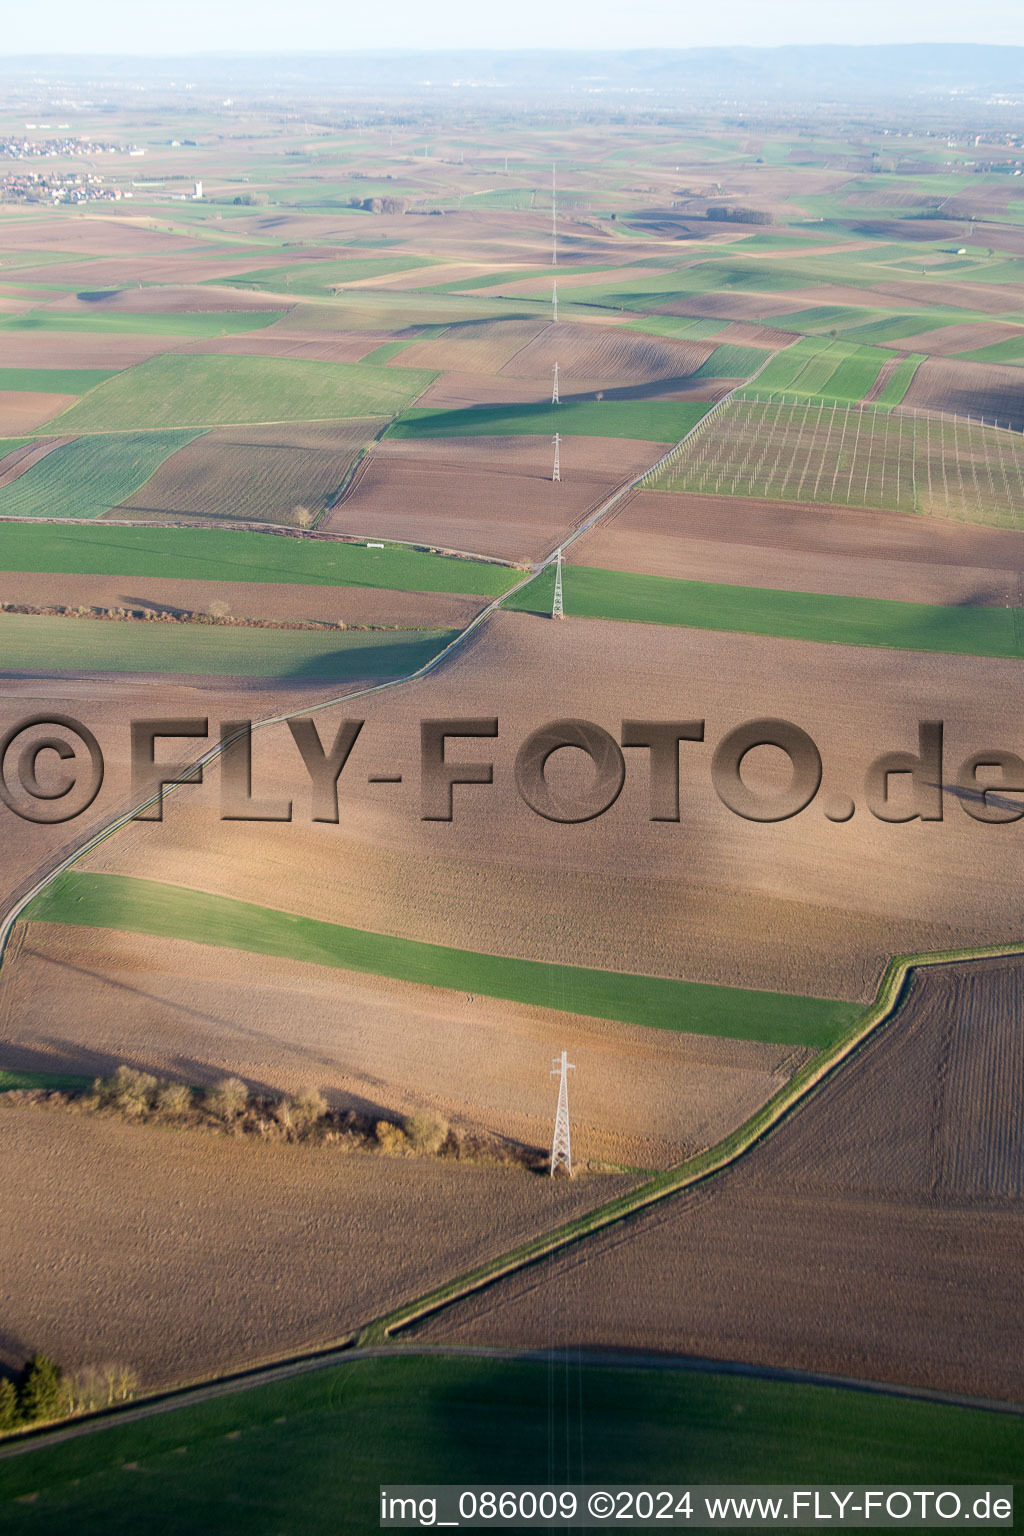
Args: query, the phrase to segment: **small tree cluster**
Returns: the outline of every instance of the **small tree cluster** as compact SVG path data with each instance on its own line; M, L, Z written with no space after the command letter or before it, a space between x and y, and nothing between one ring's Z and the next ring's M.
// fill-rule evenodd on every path
M284 1095L254 1093L239 1077L229 1076L202 1091L122 1064L108 1077L96 1079L89 1090L14 1090L0 1096L0 1106L24 1103L60 1106L72 1112L116 1115L138 1123L154 1123L263 1140L338 1146L344 1150L376 1152L391 1157L426 1157L542 1168L542 1152L489 1134L451 1127L445 1119L429 1110L419 1110L402 1119L372 1119L349 1109L333 1109L319 1088L309 1087Z
M706 209L705 217L712 221L738 222L756 225L770 225L774 222L772 214L766 211L745 207L726 205L713 205Z
M113 1362L96 1367L89 1367L76 1375L66 1375L52 1357L37 1352L25 1364L16 1381L0 1377L0 1434L112 1406L133 1398L138 1388L138 1376L131 1367Z

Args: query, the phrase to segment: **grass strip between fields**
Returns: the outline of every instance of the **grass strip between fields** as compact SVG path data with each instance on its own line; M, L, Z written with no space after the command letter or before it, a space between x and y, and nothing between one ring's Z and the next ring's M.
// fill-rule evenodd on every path
M270 955L594 1017L667 1030L823 1048L845 1032L862 1011L857 1003L721 986L486 954L364 931L216 895L134 877L65 871L25 909L24 920L116 929Z
M106 621L5 613L0 615L0 675L86 672L264 678L292 682L323 680L333 682L392 679L420 669L457 636L456 630L294 630L246 626Z
M116 576L150 578L361 588L497 596L522 577L504 565L432 554L393 544L377 550L340 541L289 537L256 531L118 526L114 524L68 525L0 523L0 571ZM52 504L49 515L58 515L61 506ZM0 491L0 514L7 509Z
M847 645L1009 658L1024 658L1020 610L991 606L942 606L900 601L728 585L570 565L563 569L563 597L566 616L669 625ZM542 615L551 614L555 575L550 567L505 602L505 608Z

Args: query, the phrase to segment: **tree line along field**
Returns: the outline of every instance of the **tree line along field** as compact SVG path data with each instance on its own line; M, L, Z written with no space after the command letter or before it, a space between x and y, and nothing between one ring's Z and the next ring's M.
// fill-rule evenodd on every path
M916 513L1008 528L1024 527L1024 441L1019 434L963 418L892 411L878 405L846 404L824 400L802 402L755 397L730 400L716 412L712 421L649 483L657 489Z
M589 1017L726 1038L758 1040L823 1049L834 1043L859 1016L859 1004L844 1001L713 985L484 954L350 928L229 898L133 877L73 872L62 873L26 910L23 920L114 928L273 955L569 1012Z
M91 672L177 674L337 683L398 677L420 668L455 638L456 631L407 630L330 632L192 624L114 623L15 613L0 614L0 670L7 673L53 674Z
M366 1535L379 1529L380 1489L410 1482L477 1484L483 1477L498 1487L576 1481L595 1466L610 1485L786 1482L942 1486L952 1466L964 1483L1002 1485L1010 1481L1024 1451L1021 1420L1010 1415L749 1376L592 1365L407 1356L352 1360L130 1423L112 1422L100 1432L0 1460L0 1507L11 1536L74 1528L78 1536L105 1536L152 1522L158 1506L160 1536L187 1536L208 1521L212 1508L223 1536L273 1536L298 1520L309 1536ZM551 1451L550 1416L571 1427Z
M434 378L433 372L358 364L327 363L245 356L202 355L188 356L171 353L142 362L128 372L114 376L58 419L61 432L89 433L358 417L391 416L410 404Z
M1024 658L1024 634L1019 609L994 606L946 606L874 598L750 587L687 580L568 564L563 571L563 599L567 616L674 625L845 645L868 646L939 653ZM505 601L505 608L547 615L552 610L554 580L552 567Z
M438 555L392 543L381 549L340 541L276 536L256 531L145 527L75 526L45 527L0 523L0 570L10 572L89 574L143 578L165 577L193 581L364 588L498 596L520 577L503 564Z

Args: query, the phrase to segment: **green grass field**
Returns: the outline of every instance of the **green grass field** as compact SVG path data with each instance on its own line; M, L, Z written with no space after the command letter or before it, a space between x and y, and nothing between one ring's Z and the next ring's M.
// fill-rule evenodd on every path
M727 344L721 344L693 375L698 378L745 378L755 373L760 366L766 362L771 354L765 349Z
M570 565L563 572L564 603L567 616L672 625L850 645L1000 657L1024 657L1024 639L1019 620L1021 611L999 607L940 606L885 600L715 584ZM509 609L548 615L552 608L554 578L551 568L506 601Z
M550 1363L397 1355L393 1358L355 1360L124 1425L114 1419L99 1432L0 1461L0 1507L4 1529L14 1536L129 1536L146 1529L158 1536L183 1536L209 1529L212 1511L221 1536L369 1536L379 1530L380 1488L416 1482L496 1486L560 1484L598 1477L608 1484L862 1484L934 1488L956 1483L1000 1486L1019 1480L1024 1448L1024 1421L1014 1416L823 1387L715 1373L580 1366L573 1357Z
M148 481L163 461L199 434L192 429L169 432L131 432L79 438L54 449L19 477L0 489L0 515L5 517L97 519ZM4 535L13 535L16 544L17 529L4 529Z
M878 406L892 408L902 402L918 368L925 359L925 354L912 354L899 362L875 402Z
M474 407L457 410L411 409L394 422L385 435L407 438L496 435L574 435L615 437L673 444L686 435L710 407L707 403L621 400L599 401L565 402L556 407L548 403L487 407Z
M827 1048L862 1012L856 1003L720 986L484 954L367 932L202 892L131 877L71 872L63 874L25 910L25 919L126 930L276 956L622 1022L675 1031Z
M381 589L497 596L519 579L519 574L499 565L435 555L390 544L381 550L340 542L289 538L256 532L100 525L73 527L0 524L0 571L46 572L236 582L365 587Z
M0 1070L0 1093L21 1090L41 1089L48 1091L70 1091L87 1087L93 1079L84 1076L64 1073L47 1073L23 1071Z
M169 354L148 360L109 381L58 419L59 431L79 433L325 419L395 414L413 400L437 376L429 371L261 357Z
M958 354L959 357L976 362L1018 365L1024 364L1024 330L1019 338L1010 338L994 344Z
M0 390L5 391L52 393L72 395L82 395L116 375L117 370L44 368L0 368Z
M283 317L285 310L201 312L180 314L123 312L98 306L94 313L38 310L30 313L0 317L0 337L4 331L19 332L34 331L76 334L86 333L188 336L200 338L226 336L264 328ZM91 374L96 370L82 370Z
M270 678L293 682L319 680L342 683L358 679L398 677L423 665L454 637L455 631L310 631L206 625L108 621L0 613L0 668L4 674L101 672L174 674Z

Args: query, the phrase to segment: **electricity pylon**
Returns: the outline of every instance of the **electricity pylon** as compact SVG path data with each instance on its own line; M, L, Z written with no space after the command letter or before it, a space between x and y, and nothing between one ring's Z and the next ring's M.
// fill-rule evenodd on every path
M560 404L558 377L558 364L556 360L553 366L552 404Z
M572 1176L570 1133L567 1087L567 1071L575 1071L575 1066L567 1062L567 1052L563 1050L560 1057L554 1060L551 1075L560 1075L559 1096L552 1147L550 1172L553 1178L558 1167L564 1167L568 1176Z
M557 323L558 319L558 308L557 281L553 280L552 290L553 322Z
M556 432L553 437L554 457L552 480L555 482L560 482L560 434Z
M556 571L552 615L552 619L564 619L563 595L563 582L562 569L563 563L562 550L559 549L556 562Z

